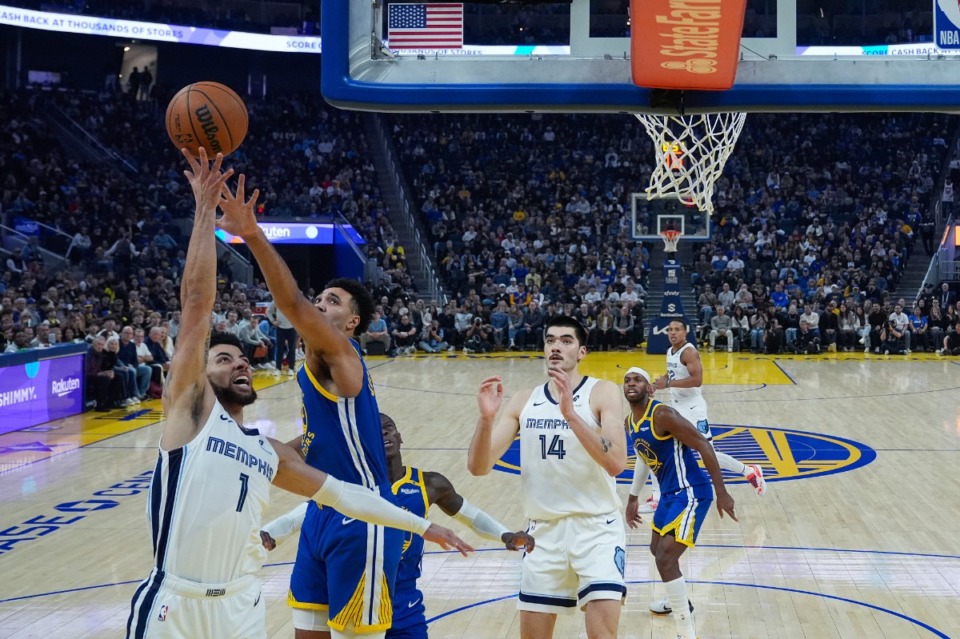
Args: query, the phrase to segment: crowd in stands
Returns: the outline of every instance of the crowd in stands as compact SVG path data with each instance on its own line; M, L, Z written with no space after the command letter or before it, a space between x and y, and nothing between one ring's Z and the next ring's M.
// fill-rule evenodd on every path
M629 194L642 191L653 158L650 141L637 123L625 116L571 115L393 116L393 138L450 298L445 306L415 297L406 270L406 258L383 208L359 115L327 108L319 98L302 95L250 102L252 130L231 164L263 192L263 215L344 215L369 242L381 263L380 278L371 283L379 314L361 340L364 349L394 354L453 351L538 350L544 320L559 313L575 317L585 325L592 350L632 348L644 342L646 289L651 271L649 247L632 239ZM768 352L866 349L871 352L957 349L957 310L949 288L928 290L918 299L896 290L906 261L922 247L931 253L934 239L929 213L952 138L945 115L753 115L717 187L712 241L697 245L685 271L696 294L700 338L712 345ZM3 215L46 224L67 234L60 247L77 269L50 269L36 239L11 249L0 277L0 348L10 351L74 340L90 340L92 388L100 407L135 404L160 386L179 331L178 291L185 246L174 222L193 211L177 154L160 128L156 105L117 93L0 94L0 113L8 124L0 134ZM244 287L222 268L214 328L237 332L258 367L279 372L291 348L277 349L276 323L262 320L257 305L269 301L263 286ZM52 101L137 169L78 160L66 153L38 113L49 106Z
M638 126L622 116L536 115L398 116L393 119L395 142L446 285L452 293L451 310L491 328L481 339L491 347L516 345L516 339L499 343L492 329L500 300L526 314L533 300L536 311L582 316L596 347L611 346L608 324L625 310L642 327L644 290L650 269L647 247L631 239L629 194L644 190L639 178L650 171L651 145ZM762 350L796 349L791 300L799 317L805 303L830 327L841 311L869 301L892 315L898 297L895 293L906 262L921 242L928 255L933 252L934 232L931 204L948 153L949 119L933 114L879 115L752 115L717 188L712 241L698 245L688 272L698 300L701 337L708 341L719 297L724 299L720 331L727 337L725 323L736 320L744 332L733 331L737 346ZM902 323L894 331L879 323L854 344L832 327L822 349L909 351L912 345L932 351L943 347L936 331L911 343ZM761 337L780 311L789 325L780 344L768 348ZM927 301L917 309L916 332L925 320L948 332L953 325L947 317L927 319ZM464 322L446 332L450 346L469 348ZM906 319L914 309L912 299L903 301Z

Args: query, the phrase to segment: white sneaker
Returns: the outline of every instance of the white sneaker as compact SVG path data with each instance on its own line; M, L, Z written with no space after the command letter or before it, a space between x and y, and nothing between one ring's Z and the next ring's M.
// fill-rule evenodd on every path
M764 495L766 491L766 483L763 476L763 470L759 465L754 464L747 466L749 472L745 477L749 483L753 486L758 496Z
M287 370L286 368L285 374L289 376L294 376L296 375L296 371L292 368L288 368Z
M662 615L667 615L672 613L672 608L669 604L669 600L665 598L653 602L649 605L649 609L653 614ZM688 599L689 608L691 613L695 610L691 601Z
M861 337L858 341L859 344L864 345L865 343L865 337Z
M263 368L268 369L276 369L276 366L274 362L268 362L263 365Z
M659 495L651 495L646 501L639 506L638 511L639 513L648 514L653 513L656 511L659 504Z

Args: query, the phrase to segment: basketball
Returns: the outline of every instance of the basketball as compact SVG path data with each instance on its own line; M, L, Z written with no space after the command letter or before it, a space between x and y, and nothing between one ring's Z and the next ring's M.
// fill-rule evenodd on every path
M168 135L177 148L186 148L196 157L199 153L199 148L203 146L211 159L219 152L225 156L236 150L244 139L248 129L248 114L245 104L238 94L225 85L214 82L197 82L182 88L171 100L166 111L165 122Z

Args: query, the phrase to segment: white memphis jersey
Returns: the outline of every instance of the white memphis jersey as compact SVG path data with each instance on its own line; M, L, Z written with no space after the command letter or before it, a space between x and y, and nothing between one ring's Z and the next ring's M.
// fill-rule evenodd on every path
M708 420L706 403L702 395L701 387L691 388L679 388L670 386L670 402L672 407L680 412L682 416L695 425L702 420ZM668 349L666 356L668 378L672 381L686 379L690 377L689 371L681 361L682 354L687 348L695 352L695 347L688 342L675 352L672 346Z
M570 515L598 515L619 511L621 502L617 494L615 481L586 451L562 415L558 404L550 394L547 383L534 389L520 414L521 486L524 514L530 520L551 520ZM599 380L595 378L585 377L573 392L575 411L587 425L598 430L600 426L590 406L590 393Z
M152 481L146 516L151 527L155 566L158 570L189 581L216 584L229 582L258 571L267 557L259 536L263 514L269 503L269 490L279 465L279 458L270 441L255 430L245 430L216 402L207 421L197 435L189 444L171 451L161 450Z

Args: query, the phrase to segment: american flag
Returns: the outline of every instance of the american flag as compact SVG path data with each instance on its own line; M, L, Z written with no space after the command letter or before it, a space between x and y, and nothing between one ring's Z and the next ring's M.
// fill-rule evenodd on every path
M417 48L440 49L458 49L463 47L463 4L429 3L431 4L390 4L389 8L387 37L390 49L410 49Z

